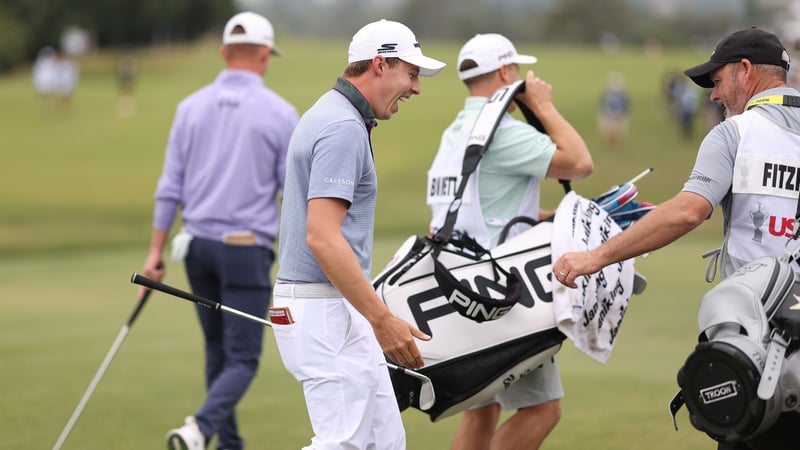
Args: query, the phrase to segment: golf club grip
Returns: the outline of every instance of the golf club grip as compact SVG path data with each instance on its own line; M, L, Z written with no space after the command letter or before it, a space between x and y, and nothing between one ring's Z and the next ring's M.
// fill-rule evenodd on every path
M133 273L131 280L132 283L137 284L175 296L197 303L201 304L215 310L219 309L220 305L219 303L167 285L143 276L137 273Z

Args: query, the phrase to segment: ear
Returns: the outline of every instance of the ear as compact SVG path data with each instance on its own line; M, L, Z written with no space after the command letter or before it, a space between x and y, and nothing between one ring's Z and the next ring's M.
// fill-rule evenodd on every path
M756 75L755 69L751 61L747 59L742 59L740 63L740 72L743 76L751 78Z
M504 85L509 84L511 83L510 72L510 65L501 65L501 66L498 72L501 80L502 81Z
M372 60L371 65L372 69L376 76L382 76L384 72L388 69L388 65L384 57L380 56L375 56Z

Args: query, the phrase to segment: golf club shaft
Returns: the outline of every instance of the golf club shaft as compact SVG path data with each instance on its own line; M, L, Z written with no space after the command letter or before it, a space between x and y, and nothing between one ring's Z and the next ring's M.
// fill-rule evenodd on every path
M272 323L266 320L223 305L217 302L200 297L196 295L170 286L148 278L134 272L131 278L132 283L137 284L182 298L193 302L198 303L215 310L220 310L258 323L272 328ZM415 378L421 381L420 402L420 407L424 410L429 409L435 402L435 392L431 380L426 376L413 370L387 362L386 364L390 369L395 370Z
M638 175L626 183L629 184L633 184L654 170L650 167L642 172Z
M87 403L123 342L129 331L133 323L143 308L152 291L148 289L144 293L127 322L120 331L84 394L62 432L53 448L55 450L59 450L65 441L74 426Z
M175 296L179 297L192 302L197 303L215 310L220 310L258 323L270 327L272 326L271 322L262 318L228 307L219 303L173 287L143 276L135 272L131 277L131 282L137 284Z
M386 366L391 369L399 372L430 383L430 379L426 376L415 371L411 369L386 362Z

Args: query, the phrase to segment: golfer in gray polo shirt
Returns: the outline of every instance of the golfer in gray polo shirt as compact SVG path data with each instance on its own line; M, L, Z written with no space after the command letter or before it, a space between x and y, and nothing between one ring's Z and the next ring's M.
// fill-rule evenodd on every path
M430 338L390 312L376 294L370 282L374 213L377 191L377 180L370 135L378 120L389 120L398 110L398 103L420 93L419 76L435 76L446 64L424 56L412 31L401 23L383 20L368 24L355 34L349 48L348 65L342 78L302 116L289 146L280 233L278 278L274 293L274 306L270 312L277 344L286 369L302 383L314 436L308 449L360 448L405 449L405 434L384 358L384 353L397 363L412 368L421 367L422 359L414 339Z

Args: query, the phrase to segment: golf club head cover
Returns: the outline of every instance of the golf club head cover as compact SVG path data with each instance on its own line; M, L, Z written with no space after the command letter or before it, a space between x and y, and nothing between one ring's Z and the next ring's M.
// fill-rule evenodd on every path
M624 183L613 187L592 200L600 206L610 214L617 211L632 201L638 195L638 190L634 184Z
M648 202L632 200L609 215L619 225L621 229L625 229L631 225L652 210L658 205Z

